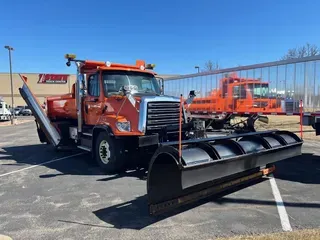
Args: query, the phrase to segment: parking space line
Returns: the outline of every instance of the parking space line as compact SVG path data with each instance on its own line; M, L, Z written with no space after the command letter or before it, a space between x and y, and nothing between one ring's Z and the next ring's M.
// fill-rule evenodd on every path
M269 178L272 190L277 207L279 216L281 221L282 229L285 231L292 231L292 229L284 204L279 190L273 174L270 174L270 178Z
M24 168L17 170L2 174L0 176L1 177L13 174L19 172L27 170L40 166L51 163L63 160L69 158L80 155L82 155L85 153L78 153L76 154L75 154L67 156L61 158L55 159L45 162L35 165L34 165Z

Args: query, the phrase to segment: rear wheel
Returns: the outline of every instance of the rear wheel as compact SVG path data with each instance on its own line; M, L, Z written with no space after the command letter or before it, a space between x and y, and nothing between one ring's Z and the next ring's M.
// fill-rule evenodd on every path
M95 147L94 145L95 151L95 159L96 161L103 170L110 174L117 173L125 171L125 157L122 148L121 149L122 143L118 142L105 131L101 132L100 132L95 142Z

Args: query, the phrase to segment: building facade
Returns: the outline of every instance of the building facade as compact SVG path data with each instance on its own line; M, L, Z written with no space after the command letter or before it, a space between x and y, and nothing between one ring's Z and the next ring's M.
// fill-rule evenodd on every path
M76 74L61 74L39 73L20 73L21 75L25 75L28 79L28 84L34 94L38 99L41 104L45 101L45 97L55 95L65 94L71 92L72 86L76 80ZM11 98L11 88L10 73L0 73L0 99L6 102L11 106L12 103ZM24 84L20 78L18 73L13 73L13 91L14 107L21 106L25 106L26 104L24 100L20 95L19 88ZM177 75L158 75L159 77L166 78L175 76Z

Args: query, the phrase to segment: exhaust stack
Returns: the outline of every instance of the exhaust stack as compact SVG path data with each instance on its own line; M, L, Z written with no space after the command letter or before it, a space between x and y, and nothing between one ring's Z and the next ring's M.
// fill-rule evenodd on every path
M40 126L41 129L44 133L50 143L55 147L57 147L60 143L61 137L59 133L55 127L51 125L51 123L49 119L37 100L35 96L32 93L30 89L27 84L26 79L25 77L19 74L19 75L23 82L23 84L22 88L19 88L20 93L23 98L27 104L30 108L37 122Z

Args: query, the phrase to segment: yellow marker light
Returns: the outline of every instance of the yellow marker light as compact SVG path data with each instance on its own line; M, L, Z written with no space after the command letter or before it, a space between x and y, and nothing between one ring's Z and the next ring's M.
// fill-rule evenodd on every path
M146 69L151 69L155 68L156 65L154 64L146 64L146 68L145 66Z
M75 59L76 57L76 55L74 54L65 54L65 58L68 59Z

